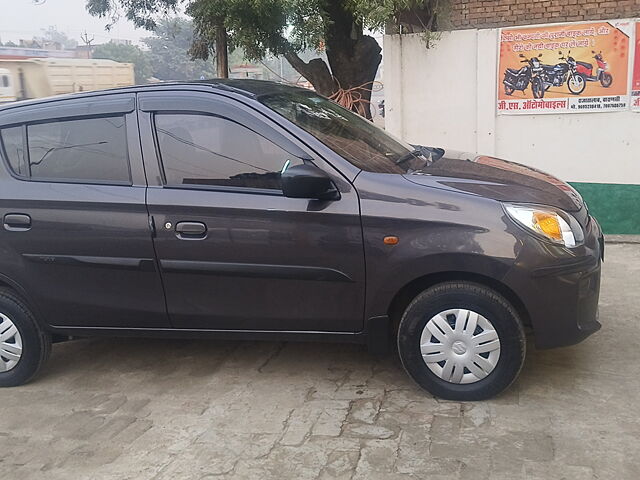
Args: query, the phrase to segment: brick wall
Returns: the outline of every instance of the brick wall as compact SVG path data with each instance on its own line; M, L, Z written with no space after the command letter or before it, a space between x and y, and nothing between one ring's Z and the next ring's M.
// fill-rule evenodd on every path
M482 0L450 0L452 9L451 21L454 29L484 28L572 21L601 20L619 18L640 17L640 0L621 0L617 1L607 0L496 0L492 1Z

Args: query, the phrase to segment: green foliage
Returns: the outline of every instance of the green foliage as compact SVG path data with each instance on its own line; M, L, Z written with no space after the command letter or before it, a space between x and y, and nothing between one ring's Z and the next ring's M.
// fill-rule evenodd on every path
M123 63L134 63L135 78L136 84L141 84L146 83L148 79L152 74L152 68L150 54L144 51L138 47L133 45L116 44L112 42L96 46L93 52L93 58L102 59L108 59Z
M381 60L381 49L375 39L365 34L365 30L382 31L388 22L398 23L399 13L416 8L428 17L426 30L437 30L436 13L439 3L449 0L184 0L187 13L193 17L195 35L191 40L190 54L195 58L208 59L215 50L217 33L225 31L230 48L241 48L249 60L261 60L267 57L281 55L322 94L330 96L343 91L350 92L343 98L351 98L354 89L359 91L354 94L363 102L355 110L370 118L369 100L372 92L367 87L374 79ZM159 13L174 10L180 0L86 0L90 14L116 19L123 13L138 26L150 28L156 25ZM317 58L305 62L298 54L307 50L326 51L327 61ZM344 101L353 109L354 102Z
M358 19L360 31L365 28L378 32L400 11L433 3L437 4L439 0L345 0L341 2L334 0L186 0L187 13L193 17L195 30L200 43L193 51L200 57L205 58L213 51L215 27L221 21L229 33L231 44L242 48L249 59L262 59L268 54L280 54L321 48L326 35L327 27L337 20L329 14L330 3L341 3L341 7ZM181 0L87 0L88 13L115 21L123 15L137 25L150 29L155 27L161 15L175 10Z

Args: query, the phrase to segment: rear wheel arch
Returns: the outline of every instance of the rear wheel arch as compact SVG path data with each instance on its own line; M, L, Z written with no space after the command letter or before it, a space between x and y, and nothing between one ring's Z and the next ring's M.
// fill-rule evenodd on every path
M32 300L25 289L21 285L0 272L0 289L17 297L21 301L27 305L33 314L38 325L44 330L48 330L48 326L44 320L45 317L42 316L37 304Z

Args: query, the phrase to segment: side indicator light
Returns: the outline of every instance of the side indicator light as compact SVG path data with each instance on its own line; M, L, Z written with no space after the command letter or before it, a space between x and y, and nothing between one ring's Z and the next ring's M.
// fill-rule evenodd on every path
M383 243L386 245L395 245L399 243L399 238L395 236L386 236L385 238L384 236Z

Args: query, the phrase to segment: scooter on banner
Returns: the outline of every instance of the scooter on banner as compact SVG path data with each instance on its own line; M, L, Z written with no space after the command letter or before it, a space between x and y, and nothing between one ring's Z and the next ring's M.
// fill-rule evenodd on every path
M603 87L607 88L611 86L613 79L612 74L608 72L608 63L603 59L602 52L597 53L592 50L593 58L596 60L598 67L595 75L592 75L593 69L593 65L590 63L577 61L577 72L583 77L585 81L594 82L599 81Z
M529 85L533 78L542 71L541 63L538 57L542 56L540 53L537 57L528 58L521 54L518 56L524 59L519 62L528 64L519 69L507 68L504 73L504 77L503 81L505 94L510 96L516 90L524 91Z

